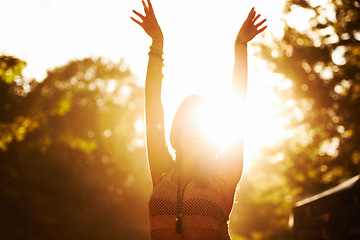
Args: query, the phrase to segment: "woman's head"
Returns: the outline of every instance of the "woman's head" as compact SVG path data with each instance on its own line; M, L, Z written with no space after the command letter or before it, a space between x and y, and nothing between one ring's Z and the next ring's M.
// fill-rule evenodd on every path
M206 98L198 95L191 95L183 101L176 113L174 117L170 134L170 142L177 155L188 153L201 156L201 158L208 160L208 161L215 160L220 151L220 147L215 142L208 138L207 138L201 128L201 123L200 119L204 119L200 115L202 109L206 103ZM219 126L212 126L213 129ZM217 114L215 111L211 114Z

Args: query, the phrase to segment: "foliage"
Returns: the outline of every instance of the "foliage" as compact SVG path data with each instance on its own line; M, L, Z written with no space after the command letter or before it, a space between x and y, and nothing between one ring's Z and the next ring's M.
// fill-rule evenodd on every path
M0 89L1 94L0 109L0 209L1 239L147 239L147 197L151 188L147 168L144 145L144 132L135 128L135 121L143 121L143 89L137 85L129 69L125 67L122 61L115 63L103 58L88 58L72 62L48 72L47 77L41 82L25 79L20 75L25 63L10 56L1 56L0 61L1 74Z
M283 115L289 119L288 129L293 133L292 137L283 141L272 148L266 149L262 152L263 159L259 160L256 168L251 171L251 176L245 176L238 193L238 205L234 212L238 219L234 221L238 228L238 232L250 239L286 239L287 221L293 205L296 201L329 188L359 173L360 169L360 127L358 123L360 108L360 74L358 70L360 66L360 2L353 0L331 0L319 6L317 1L303 0L288 1L285 10L285 25L283 38L278 40L274 37L272 43L259 45L259 55L266 60L272 71L283 75L283 80L275 90L282 99ZM311 16L308 20L309 28L303 29L297 28L291 21L287 21L292 15L297 13L297 22L307 23L307 19L300 19L299 16ZM272 163L271 159L280 154L284 157ZM284 89L284 84L292 87Z
M14 82L16 77L20 77L23 69L26 65L24 61L20 60L20 59L9 56L2 56L0 59L0 81L2 81L6 83L7 84Z

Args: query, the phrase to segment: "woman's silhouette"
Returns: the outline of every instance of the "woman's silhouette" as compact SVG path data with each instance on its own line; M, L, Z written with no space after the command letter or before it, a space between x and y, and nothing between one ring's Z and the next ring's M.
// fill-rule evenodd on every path
M151 2L147 0L147 4L143 1L145 16L133 10L140 20L130 17L136 23L141 26L152 39L152 44L150 48L145 88L145 105L147 152L153 187L149 202L150 239L230 239L228 228L229 215L232 209L236 187L241 178L243 166L243 136L234 141L220 154L220 148L214 144L201 133L195 117L204 100L202 97L194 95L187 98L180 106L174 118L170 135L170 142L176 154L175 162L169 152L165 139L164 122L164 115L161 98L163 55L163 35L155 16ZM235 62L232 85L234 90L240 97L237 111L241 111L240 107L246 96L247 82L247 43L267 27L263 26L265 19L256 24L260 16L253 7L235 39Z

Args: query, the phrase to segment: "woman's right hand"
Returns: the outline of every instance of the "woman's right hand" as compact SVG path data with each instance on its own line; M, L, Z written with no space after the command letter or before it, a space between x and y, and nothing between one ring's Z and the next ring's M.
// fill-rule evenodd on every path
M141 21L134 19L136 18L130 17L135 23L136 23L141 26L148 35L152 38L153 42L154 43L163 45L163 35L160 27L155 16L152 5L150 1L151 0L147 0L148 6L145 4L144 0L142 0L142 3L144 7L145 16L134 10L133 11L141 20Z
M241 28L236 39L235 44L236 45L241 43L245 44L250 41L257 35L264 31L267 27L267 26L262 25L266 22L266 19L263 20L256 24L255 23L259 18L261 16L260 14L256 14L256 12L254 8L252 8L248 15L247 19L246 19Z

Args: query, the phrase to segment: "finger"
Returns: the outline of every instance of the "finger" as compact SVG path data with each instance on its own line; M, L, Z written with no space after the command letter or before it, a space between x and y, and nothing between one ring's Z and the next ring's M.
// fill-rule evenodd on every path
M134 9L133 12L143 20L144 20L145 16L144 16L136 11Z
M130 17L134 22L141 26L142 23L141 22L137 20L132 17Z
M266 19L263 20L257 24L255 25L256 29L261 26L261 25L265 23Z
M149 8L150 11L153 12L153 8L151 3L150 0L147 0Z
M142 0L142 4L144 8L144 12L146 13L150 10L149 9L145 3L144 0Z
M259 14L253 18L252 21L255 22L256 22L256 20L262 15L260 14Z
M261 28L262 29L257 30L257 34L258 34L264 31L267 27L267 25Z
M249 19L253 19L256 13L254 9L254 6L250 11L247 18L247 19L251 20Z
M255 8L253 6L248 15L252 14L252 12L255 12Z

